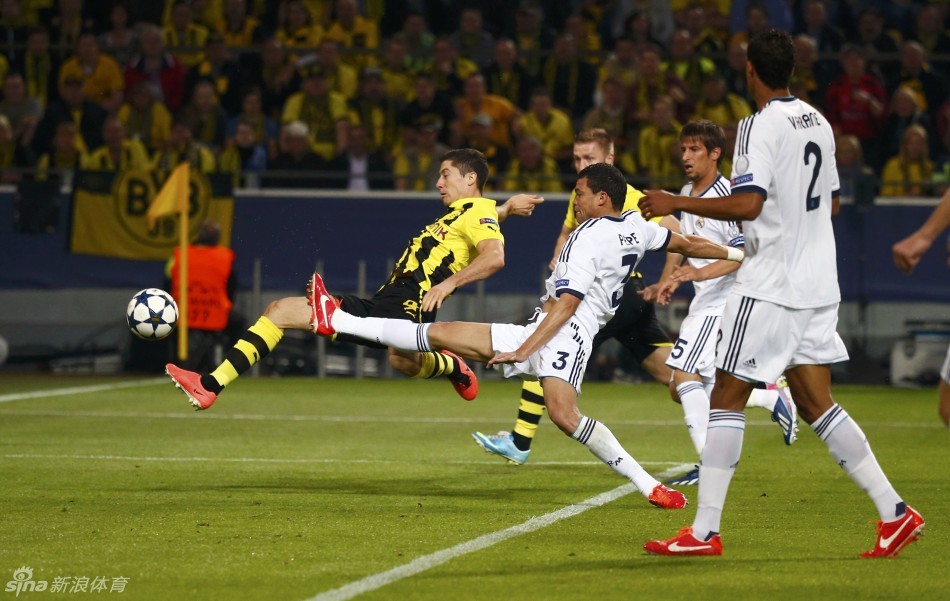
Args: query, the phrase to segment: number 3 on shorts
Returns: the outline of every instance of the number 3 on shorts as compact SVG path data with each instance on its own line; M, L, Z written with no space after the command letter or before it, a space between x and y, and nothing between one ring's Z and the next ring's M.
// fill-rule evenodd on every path
M566 360L570 353L558 351L558 359L551 364L554 369L561 370L566 367Z

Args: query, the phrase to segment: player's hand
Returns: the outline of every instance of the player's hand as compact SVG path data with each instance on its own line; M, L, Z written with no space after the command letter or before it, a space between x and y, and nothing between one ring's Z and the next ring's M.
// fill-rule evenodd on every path
M671 278L667 278L658 283L657 298L657 303L663 306L668 306L672 299L674 292L678 289L680 282Z
M442 304L456 289L454 285L444 280L443 282L433 287L423 296L421 308L423 312L428 312L441 308Z
M674 281L678 284L684 282L695 281L700 278L699 270L687 263L676 268L670 276L670 279Z
M918 235L914 234L904 239L893 245L892 250L894 261L897 267L909 275L912 272L919 262L922 257L930 247L931 243L926 239Z
M668 192L661 190L645 190L644 197L640 199L638 205L642 214L645 219L651 219L656 216L671 215L676 209L674 202L676 197Z
M519 216L526 217L531 215L536 206L544 201L543 197L535 195L522 193L514 195L507 200L502 207L507 207L507 216Z
M498 364L510 364L519 363L527 360L527 354L520 351L520 349L516 351L510 352L498 353L487 362L486 366L490 368Z
M642 298L646 302L657 302L658 298L659 287L656 283L651 285L647 286L642 290L637 291L636 294Z

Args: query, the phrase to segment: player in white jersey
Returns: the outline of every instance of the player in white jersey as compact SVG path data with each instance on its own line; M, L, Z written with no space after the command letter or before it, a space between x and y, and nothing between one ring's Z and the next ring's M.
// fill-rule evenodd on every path
M839 194L831 127L815 108L789 95L788 86L794 67L794 48L789 34L770 29L754 37L748 45L747 80L760 112L741 121L733 163L732 194L713 199L676 196L650 191L639 204L645 216L681 210L711 218L742 221L748 259L739 270L721 321L721 336L716 355L716 382L712 396L707 439L701 459L697 514L693 523L671 539L646 542L645 550L661 555L721 555L720 522L728 487L741 455L746 418L743 411L754 381L774 381L784 372L800 414L827 445L832 456L859 487L867 492L880 515L875 546L861 557L893 557L919 537L925 522L919 513L904 503L879 466L862 430L831 397L829 363L846 360L848 354L836 330L839 299L834 238L831 226L832 199Z
M575 189L575 211L582 225L569 237L546 284L546 293L532 323L525 325L448 322L417 325L401 320L356 317L342 311L326 292L319 274L315 273L307 292L313 308L313 329L320 334L345 333L402 349L448 348L464 357L499 366L506 377L539 378L550 419L566 434L582 443L597 457L630 480L652 504L667 508L682 508L686 503L685 496L659 483L626 452L606 426L581 414L576 401L594 337L619 306L626 281L647 250L669 250L692 256L741 260L742 251L717 245L700 237L685 237L642 219L636 211L621 212L626 191L626 180L615 167L598 163L580 171Z
M715 348L722 314L739 265L733 262L690 258L659 285L659 301L663 305L682 282L692 281L696 291L667 364L673 369L670 395L681 403L687 428L698 456L705 445L710 405L709 395L715 382ZM686 123L680 133L683 168L690 182L681 190L681 195L708 198L723 197L729 195L729 183L718 171L725 143L723 128L707 120ZM752 392L746 407L764 407L781 427L785 443L791 445L796 439L797 423L793 402L782 386L760 384ZM740 248L745 244L739 223L706 218L683 212L680 218L681 233L705 237L719 244ZM666 483L674 485L695 485L699 479L698 468Z
M894 245L892 249L895 262L898 267L906 273L910 274L933 243L950 225L950 190L946 190L939 204L924 224L912 234ZM946 426L950 427L950 347L940 373L941 378L938 391L939 399L939 414ZM948 241L948 253L950 253L950 241Z

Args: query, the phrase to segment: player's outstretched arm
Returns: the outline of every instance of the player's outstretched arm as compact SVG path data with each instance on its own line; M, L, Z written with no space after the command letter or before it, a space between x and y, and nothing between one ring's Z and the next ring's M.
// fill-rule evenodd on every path
M906 273L910 274L938 236L950 226L950 189L944 195L941 201L927 220L919 229L909 236L895 244L892 248L893 257L897 267Z
M672 233L666 250L680 253L688 257L715 259L723 259L735 262L741 262L744 257L744 253L741 249L723 246L700 236L676 234Z
M722 197L695 197L674 195L662 190L646 190L638 205L644 217L648 219L662 215L669 215L677 211L683 211L705 217L727 221L754 220L761 211L764 200L759 194L752 192L742 192Z
M478 256L467 266L432 288L422 298L422 311L430 311L440 308L445 299L449 297L455 290L469 283L485 279L501 269L504 265L504 245L499 239L486 239L477 244Z
M531 216L535 207L544 201L543 197L530 194L516 194L508 199L505 203L497 207L498 218L499 222L503 222L510 216Z
M531 335L527 338L517 350L511 352L499 353L487 362L487 366L506 363L517 363L527 360L528 357L550 341L559 330L574 314L581 301L579 297L569 293L562 293L549 309L546 316Z

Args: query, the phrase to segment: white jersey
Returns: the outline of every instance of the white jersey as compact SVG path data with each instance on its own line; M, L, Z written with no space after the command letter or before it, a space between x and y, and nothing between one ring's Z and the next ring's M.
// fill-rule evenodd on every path
M840 302L836 262L836 247L831 221L832 197L838 195L839 187L833 132L826 119L812 106L794 97L771 99L761 111L740 121L733 163L732 192L755 192L766 198L761 212L756 219L742 222L745 244L745 258L737 276L736 293L795 309L817 308Z
M733 221L724 221L702 217L683 212L680 219L682 233L702 237L722 245L740 248L744 246L743 235L738 224ZM689 315L721 315L726 303L728 295L736 280L736 271L726 275L707 280L693 282L695 294L689 309ZM714 182L697 196L705 198L727 196L729 192L729 181L720 174ZM687 260L693 268L699 269L718 261L714 259L688 258ZM681 195L692 196L693 184L689 182L681 191Z
M664 250L671 236L670 231L652 222L645 221L638 211L625 211L621 217L607 216L588 219L570 234L562 249L553 273L545 283L546 293L541 302L568 292L582 299L572 319L585 329L591 339L613 315L623 294L624 284L648 250Z

